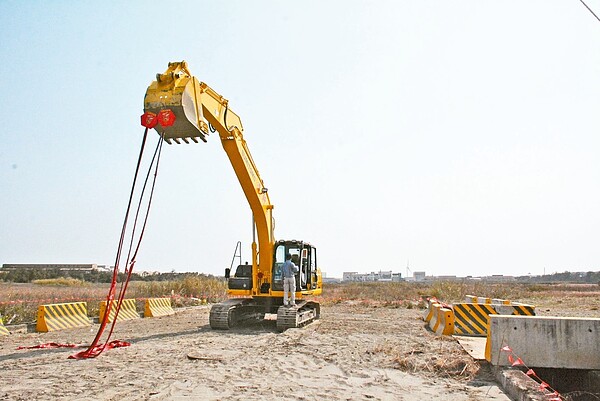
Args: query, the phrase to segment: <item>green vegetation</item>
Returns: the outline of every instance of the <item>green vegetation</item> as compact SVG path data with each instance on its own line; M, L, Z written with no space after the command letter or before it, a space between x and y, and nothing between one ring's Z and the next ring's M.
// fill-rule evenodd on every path
M600 284L600 271L595 272L591 271L585 272L572 272L566 271L562 273L554 273L550 275L536 276L529 277L525 276L516 278L521 282L536 283L557 283L561 282L572 283Z
M64 270L56 269L29 269L23 268L21 269L14 269L3 271L0 268L0 281L16 283L30 283L39 280L66 278L75 279L91 283L112 283L113 271L102 271L98 270L88 271ZM214 278L214 276L197 273L175 273L177 272L164 273L142 274L133 272L131 276L131 281L145 281L149 282L160 281L176 281L191 276ZM123 282L126 278L124 273L118 273L118 281Z
M56 286L77 287L87 287L91 286L91 283L81 280L73 278L67 277L61 277L53 279L43 279L33 280L32 283L37 285L48 286Z

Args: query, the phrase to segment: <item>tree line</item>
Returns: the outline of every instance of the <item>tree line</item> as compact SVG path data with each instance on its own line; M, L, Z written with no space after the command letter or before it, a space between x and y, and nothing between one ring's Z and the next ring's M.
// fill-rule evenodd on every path
M579 283L600 284L600 271L595 272L591 271L585 272L572 272L566 271L561 273L554 273L549 275L535 276L527 276L517 277L517 281L537 283L556 283L560 282Z
M114 272L94 270L86 271L51 269L29 269L24 268L20 269L14 269L3 271L0 269L0 281L19 283L29 283L36 280L46 279L67 278L71 278L93 283L111 283ZM213 276L200 273L177 273L173 271L164 273L140 274L135 272L131 274L131 281L176 281L185 279L186 277L195 276L210 278L217 278ZM118 281L122 282L126 279L126 275L122 272L118 274Z

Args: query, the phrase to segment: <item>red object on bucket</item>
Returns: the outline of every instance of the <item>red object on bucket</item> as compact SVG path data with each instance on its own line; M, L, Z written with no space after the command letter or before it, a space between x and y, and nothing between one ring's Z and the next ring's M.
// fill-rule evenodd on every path
M157 115L155 113L149 112L145 112L141 117L141 125L150 129L155 127L158 123Z
M174 123L176 118L174 113L169 109L162 109L158 114L158 121L161 126L165 127L172 126Z

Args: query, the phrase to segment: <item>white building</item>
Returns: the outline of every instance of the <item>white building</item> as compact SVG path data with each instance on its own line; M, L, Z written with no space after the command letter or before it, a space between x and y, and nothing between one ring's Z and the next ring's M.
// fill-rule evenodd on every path
M363 273L351 272L344 272L342 281L347 282L383 282L402 281L401 273L394 273L391 271L380 271L378 272Z

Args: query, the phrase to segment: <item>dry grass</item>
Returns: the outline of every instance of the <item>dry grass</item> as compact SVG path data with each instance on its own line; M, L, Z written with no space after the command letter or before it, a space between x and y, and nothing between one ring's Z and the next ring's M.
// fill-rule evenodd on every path
M201 276L186 276L183 280L169 281L135 282L129 288L128 293L133 297L140 298L169 296L179 298L193 298L204 299L210 302L217 302L226 298L227 285L225 281Z
M469 381L476 377L480 373L481 365L464 351L454 338L447 336L438 336L427 330L421 329L422 325L420 321L406 323L413 328L406 328L405 337L399 341L395 338L380 344L373 349L373 353L383 353L392 361L394 368L410 373L424 373L430 377L451 377L455 379Z
M55 283L51 284L45 280L39 284L30 283L26 284L8 283L4 283L0 282L0 313L3 317L5 324L12 323L12 324L32 322L36 320L37 305L67 302L78 302L83 301L88 302L88 313L97 313L100 300L106 297L108 290L108 285L104 284L80 285L67 285Z
M60 279L40 280L26 284L0 282L0 314L3 318L5 324L31 323L35 321L38 305L68 302L87 302L88 316L98 316L100 302L106 300L110 284L94 284L73 279L61 278ZM138 302L138 308L142 309L144 300L151 297L170 297L174 306L183 306L205 302L218 302L226 297L226 283L221 280L199 276L191 276L179 281L143 282L133 282L129 284L125 298L135 298ZM117 293L121 287L118 283Z
M334 304L351 300L358 304L373 307L400 308L425 308L425 298L433 296L447 303L463 301L466 295L506 299L529 303L539 306L543 305L550 311L557 308L568 310L581 310L583 305L591 315L600 309L600 289L599 285L575 284L526 284L508 283L496 284L467 281L439 281L430 283L359 283L327 284L322 296L314 298L325 305ZM5 322L17 323L34 322L37 306L41 304L83 301L88 302L88 311L91 316L97 316L100 302L106 299L109 284L92 284L73 279L56 279L54 280L39 280L30 284L0 283L0 315L4 316ZM170 297L175 306L183 306L203 302L218 302L226 298L226 281L202 276L189 276L180 281L131 282L125 297L141 300L152 297Z
M398 355L393 359L396 364L398 369L409 373L420 372L429 372L436 376L451 377L459 378L467 380L472 380L478 373L481 365L470 356L463 353L458 352L442 356L430 353L427 357L416 355L412 352L406 355Z
M469 281L437 281L430 283L415 283L401 282L386 283L382 282L329 284L325 287L321 302L325 304L342 302L346 300L364 301L366 303L373 303L383 306L418 307L424 305L423 300L429 297L435 297L447 303L463 301L466 295L474 295L482 297L509 299L520 299L527 295L531 295L527 285L512 283L495 284Z

